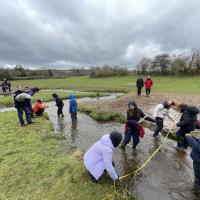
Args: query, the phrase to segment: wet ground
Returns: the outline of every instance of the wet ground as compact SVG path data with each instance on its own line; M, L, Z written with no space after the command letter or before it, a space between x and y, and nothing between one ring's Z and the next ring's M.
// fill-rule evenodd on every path
M176 145L175 141L167 140L166 144L151 162L145 167L143 171L126 181L130 182L133 178L134 180L129 190L136 195L139 200L200 200L200 189L194 187L193 180L194 177L193 172L192 161L189 155L191 149L189 149L185 152L179 152L175 149ZM55 131L63 131L65 134L69 143L84 151L85 151L95 142L101 138L101 136L115 130L123 132L124 128L123 124L113 123L98 123L86 115L78 112L78 120L76 123L72 123L68 111L68 102L66 99L64 108L63 110L65 115L64 119L58 119L56 112L57 109L54 102L50 102L47 111L54 126ZM131 172L142 164L155 150L163 140L165 138L161 137L155 141L152 137L153 132L145 128L145 137L138 146L137 150L132 149L129 144L124 152L118 148L114 155L114 159L116 166L117 173L121 176ZM92 98L92 100L99 100L116 99L115 95L108 97L96 98ZM91 101L91 98L83 98L78 100L78 102L87 101Z
M189 155L190 149L186 153L182 152L177 152L176 148L176 142L168 139L164 146L154 159L145 167L143 171L138 174L134 177L134 181L130 189L140 200L195 200L200 199L200 190L198 193L198 188L195 188L193 182L193 172L192 161ZM85 151L103 135L115 130L122 132L124 128L122 124L114 123L98 123L86 115L84 114L78 113L78 119L77 123L72 123L68 111L68 101L65 101L65 105L64 109L65 117L64 119L57 119L55 106L50 106L48 112L51 120L53 121L55 130L64 132L68 140L72 145L76 146L82 150ZM119 148L114 155L114 160L116 164L116 170L120 176L131 172L142 164L156 149L163 140L163 136L156 140L152 138L152 132L148 129L146 129L146 135L139 145L137 150L132 149L129 144L124 152ZM92 100L90 98L78 99L79 102ZM108 97L100 98L100 100L107 99Z

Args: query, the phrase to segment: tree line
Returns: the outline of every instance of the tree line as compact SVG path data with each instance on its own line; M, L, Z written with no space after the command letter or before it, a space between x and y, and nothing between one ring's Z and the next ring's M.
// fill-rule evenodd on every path
M170 75L195 75L200 74L200 49L192 49L189 53L176 56L171 56L168 54L164 54L166 53L156 55L153 59L148 57L146 57L142 58L137 67L137 70L139 74L149 74Z

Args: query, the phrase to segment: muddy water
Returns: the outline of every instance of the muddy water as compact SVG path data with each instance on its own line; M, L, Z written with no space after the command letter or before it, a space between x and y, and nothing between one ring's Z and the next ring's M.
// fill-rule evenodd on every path
M192 161L189 156L190 150L185 153L176 151L176 142L169 139L165 145L157 155L143 171L138 174L133 178L127 180L127 182L134 180L130 188L131 192L136 195L138 199L143 200L195 200L200 199L200 193L197 188L194 187L193 182L193 172ZM68 111L68 101L65 101L65 105L64 110L65 118L58 120L56 114L56 108L53 103L50 103L50 107L47 111L54 125L55 130L64 132L68 140L72 145L76 146L82 150L85 151L103 135L115 130L122 132L124 128L122 124L114 123L98 123L86 115L84 114L78 113L78 119L77 123L72 123ZM133 150L129 144L124 152L119 148L114 155L114 159L117 171L120 176L131 172L142 164L155 150L163 140L165 138L161 137L155 141L152 137L152 132L147 128L145 137L138 146L138 150ZM92 98L83 98L78 100L78 102L86 101L90 101ZM111 99L114 97L103 97L105 98L93 99L91 100L98 100Z

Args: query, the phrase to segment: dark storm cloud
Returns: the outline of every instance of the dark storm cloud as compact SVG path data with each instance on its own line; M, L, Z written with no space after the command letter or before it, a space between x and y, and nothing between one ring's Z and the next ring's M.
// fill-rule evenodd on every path
M5 65L23 64L29 66L64 66L68 67L75 66L85 66L109 64L114 65L121 65L130 67L134 67L143 56L151 56L160 52L166 52L170 53L176 51L180 52L191 48L196 47L200 44L199 39L200 29L198 25L198 21L200 16L200 1L174 0L145 0L141 1L137 0L108 0L70 0L66 1L62 0L31 0L8 1L0 0L1 5L0 10L0 65Z

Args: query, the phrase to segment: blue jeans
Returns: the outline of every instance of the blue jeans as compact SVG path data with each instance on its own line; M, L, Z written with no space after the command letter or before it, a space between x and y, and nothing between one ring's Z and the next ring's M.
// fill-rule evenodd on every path
M24 125L23 113L25 112L26 119L27 123L31 123L32 122L31 117L31 113L28 107L27 106L23 106L18 108L17 107L18 117L21 125Z
M131 137L132 137L134 145L136 146L140 141L139 134L138 130L135 128L136 129L128 128L128 130L126 134L125 135L124 141L125 145L129 143L131 139Z

